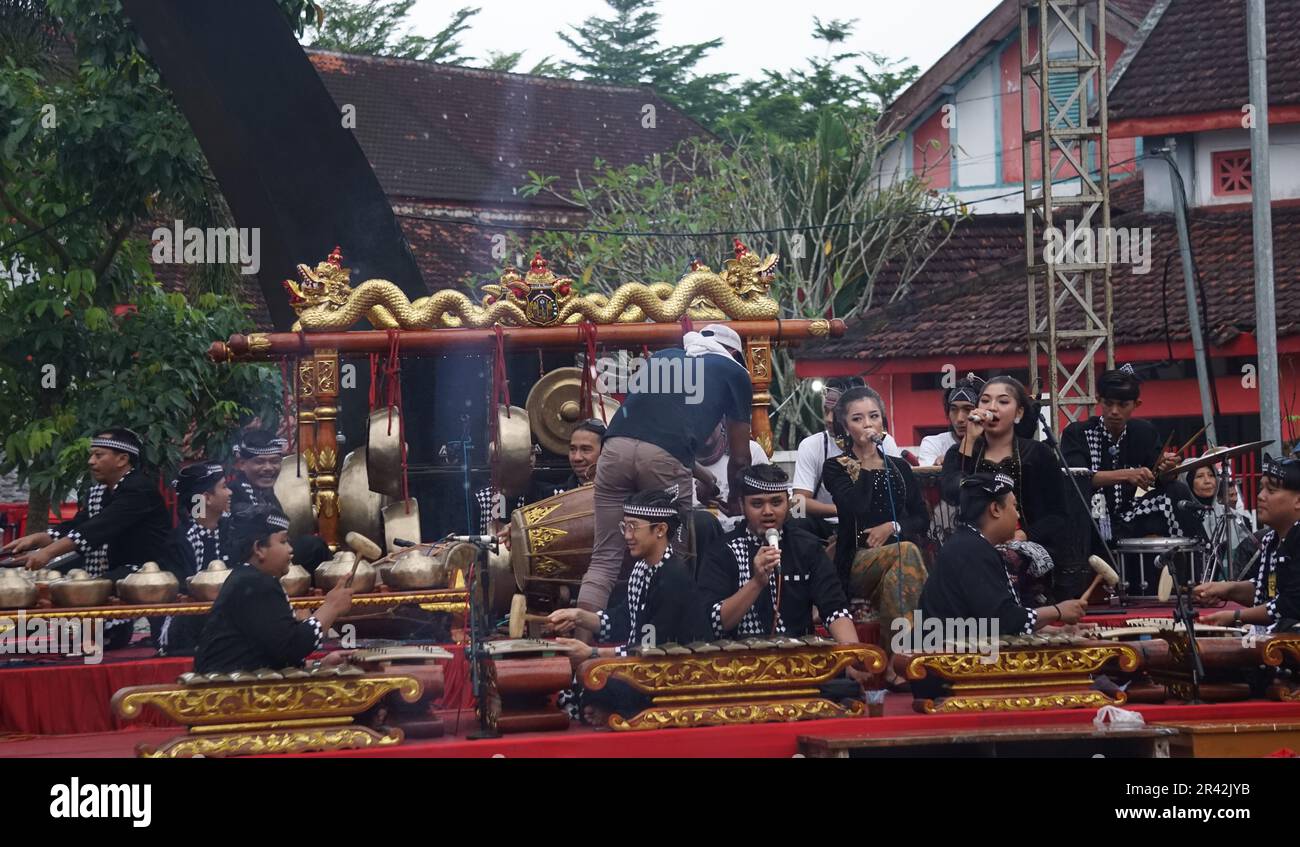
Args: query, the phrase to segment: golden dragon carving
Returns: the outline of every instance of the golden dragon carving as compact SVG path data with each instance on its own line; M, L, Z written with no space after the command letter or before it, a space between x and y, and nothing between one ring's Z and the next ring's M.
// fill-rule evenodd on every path
M461 291L446 289L411 302L394 282L372 279L353 289L338 246L313 269L302 263L297 266L299 281L285 280L283 284L299 320L293 329L311 332L347 330L364 317L376 328L409 330L463 327L518 326L551 326L589 321L600 324L676 321L687 315L696 320L769 320L778 317L779 305L768 295L778 257L774 254L761 259L736 238L734 255L719 274L697 261L676 285L627 283L608 296L597 293L581 295L574 290L574 280L554 274L538 252L525 275L510 267L496 284L484 285L480 304Z

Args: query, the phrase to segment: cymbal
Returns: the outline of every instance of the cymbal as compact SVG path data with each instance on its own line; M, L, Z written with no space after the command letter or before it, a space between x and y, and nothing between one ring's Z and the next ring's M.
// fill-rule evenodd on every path
M526 404L531 426L539 444L550 453L567 456L570 435L583 419L581 398L582 372L579 367L565 367L550 371L535 384L529 393ZM591 394L591 418L610 421L621 406L618 402L593 390Z
M1162 479L1182 474L1218 464L1226 460L1257 451L1269 445L1270 441L1258 441L1231 447L1220 447L1209 453L1200 457L1186 460L1177 466L1161 474Z

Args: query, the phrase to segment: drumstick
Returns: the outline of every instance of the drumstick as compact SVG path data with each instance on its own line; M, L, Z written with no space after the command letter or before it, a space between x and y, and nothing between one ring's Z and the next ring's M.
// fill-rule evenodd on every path
M1089 557L1089 564L1097 575L1086 591L1081 595L1080 600L1086 604L1089 596L1104 580L1108 586L1113 587L1119 583L1119 576L1112 566L1099 557L1094 555Z
M359 556L354 559L354 563L351 571L347 579L344 584L344 588L350 588L358 568L362 560Z
M1157 469L1165 454L1171 445L1174 435L1174 431L1171 430L1158 454L1155 462L1151 468L1152 474L1156 473Z
M1185 443L1182 446L1177 452L1177 455L1181 456L1200 436L1206 432L1208 428L1208 424L1204 426ZM1163 457L1163 453L1157 460L1157 466Z

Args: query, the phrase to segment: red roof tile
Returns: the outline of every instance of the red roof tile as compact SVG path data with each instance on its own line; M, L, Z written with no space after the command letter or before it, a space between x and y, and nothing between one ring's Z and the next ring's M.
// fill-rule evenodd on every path
M1249 101L1245 9L1245 0L1173 0L1109 96L1110 121L1238 110ZM1300 3L1289 1L1268 3L1267 16L1269 93L1271 105L1300 105Z
M930 268L907 299L874 311L862 320L852 321L844 338L802 346L798 359L880 359L1019 353L1027 352L1027 307L1022 235L1004 254L1008 261L988 264L980 273L931 285ZM1186 341L1189 335L1176 231L1171 215L1138 213L1115 216L1112 226L1152 229L1150 273L1134 274L1131 268L1116 266L1113 278L1115 339L1117 344L1164 343L1166 311L1171 341ZM1194 253L1208 299L1208 323L1211 344L1225 345L1242 333L1252 332L1255 324L1252 218L1249 209L1194 211L1190 227ZM1279 337L1300 334L1300 206L1274 207L1275 278ZM942 252L965 250L966 243L955 238ZM951 263L940 256L932 267L941 270Z

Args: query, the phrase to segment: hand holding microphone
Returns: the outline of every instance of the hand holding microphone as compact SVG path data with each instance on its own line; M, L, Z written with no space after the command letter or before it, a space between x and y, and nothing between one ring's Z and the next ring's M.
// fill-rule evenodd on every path
M781 552L779 546L779 535L775 529L769 529L765 534L766 543L760 548L754 558L752 568L753 572L752 579L760 583L765 584L769 581L772 573L780 567Z

